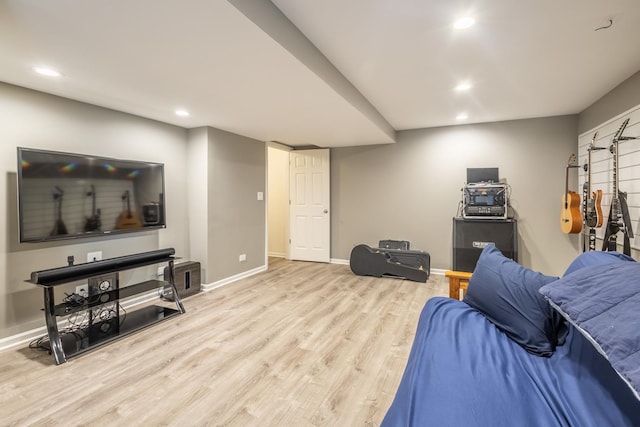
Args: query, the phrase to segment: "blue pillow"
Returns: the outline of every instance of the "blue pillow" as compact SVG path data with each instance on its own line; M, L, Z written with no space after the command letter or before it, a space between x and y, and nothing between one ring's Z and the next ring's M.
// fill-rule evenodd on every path
M634 391L636 396L640 399L640 336L638 332L640 325L640 262L621 262L586 267L574 272L551 284L544 286L539 291L551 300L551 304L582 332L609 361L613 367Z
M580 254L569 266L563 276L567 275L582 268L595 265L604 265L616 262L631 261L636 261L628 255L615 251L590 251Z
M509 337L530 353L547 357L552 355L557 345L563 344L568 331L562 316L554 310L539 292L540 287L559 279L527 269L506 257L492 244L483 249L471 278L463 301L478 310Z

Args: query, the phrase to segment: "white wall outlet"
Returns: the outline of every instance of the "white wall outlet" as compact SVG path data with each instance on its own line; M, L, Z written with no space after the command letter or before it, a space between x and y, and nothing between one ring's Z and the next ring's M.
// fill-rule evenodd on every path
M97 251L95 252L89 252L87 255L87 262L92 262L102 260L102 251Z
M85 298L89 297L88 292L88 284L82 284L84 285L80 285L76 286L76 288L75 293Z
M264 200L264 193L262 192L257 192L257 200L260 201Z
M246 259L246 254L243 254L239 255L239 262L243 262L246 261L247 257Z

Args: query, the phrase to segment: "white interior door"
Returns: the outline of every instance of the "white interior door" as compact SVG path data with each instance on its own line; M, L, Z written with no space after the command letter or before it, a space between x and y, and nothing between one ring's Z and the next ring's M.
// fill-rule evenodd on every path
M330 262L330 162L329 149L315 149L313 150L299 150L290 152L290 258L296 260Z

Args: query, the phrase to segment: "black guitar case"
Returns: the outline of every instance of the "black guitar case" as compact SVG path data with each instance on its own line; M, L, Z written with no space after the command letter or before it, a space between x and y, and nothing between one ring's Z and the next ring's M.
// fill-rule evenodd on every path
M350 260L350 267L353 273L357 275L380 277L385 276L397 277L419 282L426 282L429 276L429 262L430 258L428 254L422 251L415 251L377 248L372 248L365 244L361 244L354 247L351 253Z

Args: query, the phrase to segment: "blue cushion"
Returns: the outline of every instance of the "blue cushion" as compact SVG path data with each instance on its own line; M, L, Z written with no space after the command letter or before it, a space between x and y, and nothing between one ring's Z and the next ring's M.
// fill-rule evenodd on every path
M563 276L567 275L582 268L594 265L604 265L616 262L635 261L634 259L627 255L616 251L605 252L601 251L591 251L580 254L569 266Z
M560 280L541 288L540 292L550 299L553 305L582 332L609 361L613 367L631 387L640 398L640 324L640 262L621 262L586 267L564 277Z
M506 257L493 245L489 245L482 251L471 278L463 301L479 311L509 337L531 353L543 356L551 356L556 347L564 342L568 330L562 316L554 310L539 292L540 287L557 280L557 277L548 276L528 269Z

